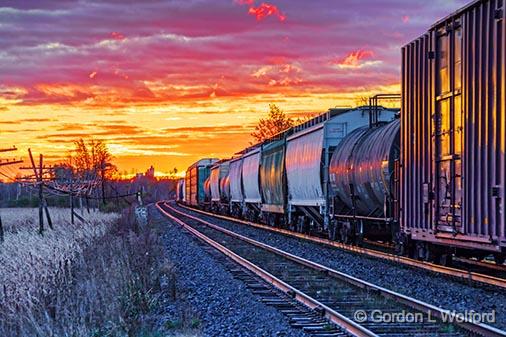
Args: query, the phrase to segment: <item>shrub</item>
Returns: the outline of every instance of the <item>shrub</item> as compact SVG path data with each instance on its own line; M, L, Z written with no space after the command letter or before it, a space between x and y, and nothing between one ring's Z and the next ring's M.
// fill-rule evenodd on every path
M5 216L10 213L3 210L4 222L9 223L4 243L0 245L0 284L4 285L0 292L0 336L73 336L77 337L102 336L147 336L156 330L154 320L150 315L158 305L162 278L171 279L172 266L162 255L163 249L156 228L149 225L137 226L132 209L125 211L121 217L117 214L92 213L86 216L90 223L71 225L68 221L68 210L52 210L56 229L46 231L43 236L38 235L35 229L36 210L30 210L30 216L18 216L17 222L9 221L13 216Z

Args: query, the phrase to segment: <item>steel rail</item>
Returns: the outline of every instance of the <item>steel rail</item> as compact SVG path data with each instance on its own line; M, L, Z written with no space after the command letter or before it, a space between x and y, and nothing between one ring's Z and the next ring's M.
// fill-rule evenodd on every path
M313 298L293 287L266 271L213 240L203 234L189 225L164 210L161 205L164 202L159 202L155 205L161 213L180 225L186 230L204 242L213 247L243 267L254 273L268 283L292 297L301 303L312 309L318 308L322 310L325 318L339 326L347 332L355 336L366 337L378 337L378 335L363 327L341 314L337 312ZM176 212L178 211L170 208ZM171 207L167 205L165 207Z
M189 214L177 210L166 203L164 205L172 211L183 216L190 218L216 230L260 248L278 255L297 263L316 270L324 272L328 275L359 287L377 292L386 298L389 298L397 302L440 319L455 315L451 311L443 309L416 299L406 296L338 271L332 269L322 265L294 255L279 249L254 240ZM506 331L501 330L486 324L468 321L466 317L463 321L454 320L452 323L468 331L484 336L506 336ZM168 212L163 211L165 215Z
M459 262L467 264L490 269L502 272L506 272L506 265L502 264L503 265L499 265L492 262L479 261L467 258L463 258L457 257L453 259Z
M180 207L206 215L230 221L245 224L257 228L279 233L285 235L295 237L320 244L351 252L402 264L413 267L461 279L470 282L476 282L497 287L502 289L506 289L506 279L504 279L488 275L435 264L429 262L421 261L406 257L371 249L354 246L310 235L299 233L284 229L272 227L265 225L209 212L178 204Z

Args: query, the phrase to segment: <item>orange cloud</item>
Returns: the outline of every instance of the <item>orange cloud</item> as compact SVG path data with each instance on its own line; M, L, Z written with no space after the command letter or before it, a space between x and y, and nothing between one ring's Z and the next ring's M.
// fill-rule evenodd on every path
M353 51L348 54L343 58L339 59L334 63L340 68L360 68L373 65L380 63L380 61L364 61L371 58L375 55L373 51L360 49L359 50Z
M249 8L248 14L255 16L257 21L260 21L267 17L272 15L277 16L280 21L282 22L286 20L286 15L285 15L281 12L277 6L267 3L262 3L260 6L256 7L253 6Z
M269 16L275 16L282 22L286 20L286 16L281 12L277 6L269 3L262 3L257 7L254 6L256 0L234 0L234 2L240 5L248 5L249 7L248 14L255 16L257 21L260 21L264 19Z

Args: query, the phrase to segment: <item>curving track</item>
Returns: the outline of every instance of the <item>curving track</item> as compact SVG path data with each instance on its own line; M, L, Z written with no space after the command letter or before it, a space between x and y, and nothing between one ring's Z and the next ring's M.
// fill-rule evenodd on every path
M458 323L443 323L440 318L447 314L444 310L374 285L345 274L303 259L267 245L242 236L194 216L178 211L166 203L157 203L158 209L165 215L181 225L188 231L277 288L309 307L316 309L329 320L351 334L357 336L411 336L415 335L432 336L468 336L472 335L493 336L506 336L505 332L489 326L466 321ZM401 322L386 323L375 320L370 314L374 309L386 313L410 312L416 316L418 321L409 323ZM366 319L355 314L366 313Z
M223 215L216 214L179 204L180 207L196 212L210 216L274 232L280 233L284 235L291 236L329 246L346 251L394 262L409 266L426 270L459 279L469 283L475 283L479 286L486 285L506 290L506 279L501 277L497 277L497 275L506 275L506 267L493 264L464 259L455 259L465 265L478 265L480 272L470 270L444 266L431 263L393 254L388 252L388 246L382 246L378 249L366 248L345 244L311 235L299 233L284 229L269 226L235 218ZM369 246L373 246L377 243L370 243Z

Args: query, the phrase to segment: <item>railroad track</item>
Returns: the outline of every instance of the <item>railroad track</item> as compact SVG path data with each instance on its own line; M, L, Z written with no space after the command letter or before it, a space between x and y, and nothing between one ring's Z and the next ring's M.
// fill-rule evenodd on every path
M240 235L192 215L177 210L166 203L161 202L156 205L162 213L185 228L189 232L216 249L237 263L276 288L290 299L295 300L309 308L313 309L313 313L319 313L320 321L311 321L315 318L300 317L298 323L311 333L321 336L339 336L346 334L357 336L471 336L506 336L505 332L490 326L465 320L451 323L443 322L442 318L451 316L450 312L369 283ZM289 301L285 304L283 299L271 299L288 315L301 315L289 307ZM330 325L320 319L324 318L336 325Z
M402 256L396 255L384 250L380 250L355 246L342 243L311 235L299 233L288 230L265 225L235 218L223 215L219 215L179 204L177 205L181 207L195 212L222 219L281 234L298 238L350 252L367 256L381 259L433 272L452 277L468 283L476 283L480 285L486 285L506 290L506 279L492 275L461 269L439 265ZM506 275L506 267L497 265L464 259L456 259L462 263L472 265L477 265L483 269L490 269L494 271L504 272Z

